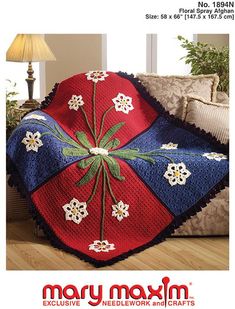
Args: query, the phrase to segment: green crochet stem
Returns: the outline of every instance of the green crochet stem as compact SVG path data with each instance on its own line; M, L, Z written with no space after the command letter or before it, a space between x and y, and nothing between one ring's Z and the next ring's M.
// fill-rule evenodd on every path
M104 231L105 215L105 205L106 189L106 180L105 167L103 163L103 161L102 160L103 176L103 185L102 196L102 200L101 217L100 234L100 240L103 241L104 239Z
M96 95L96 84L97 83L93 82L93 94L92 98L93 114L93 130L90 124L86 113L83 107L81 105L81 110L83 114L85 121L94 139L95 145L97 148L98 146L97 132L96 127L96 103L95 99Z
M101 172L102 170L102 166L100 166L97 174L96 181L95 183L91 194L87 201L87 205L90 204L90 203L93 199L96 193L100 177Z
M96 97L95 99L96 95L96 84L97 83L93 82L93 95L92 99L93 109L93 129L95 142L96 148L98 145L97 137L96 126L96 99L95 101Z
M100 132L99 135L97 139L99 141L102 135L104 124L105 118L110 111L115 107L113 106L112 106L107 110L105 111L102 117L100 128Z
M165 151L164 149L158 148L154 150L149 152L143 153L146 155L156 155L164 153L165 154L173 154L182 155L197 156L201 156L201 154L191 153L180 152L174 151Z
M86 113L83 107L82 106L80 107L84 117L86 123L94 139L95 142L96 138L93 130L90 124Z
M160 156L165 158L169 160L174 164L173 158L172 160L170 157L164 155L158 154L156 154L156 156Z
M110 195L112 198L115 204L119 203L118 202L117 199L116 199L111 187L110 179L108 174L105 168L105 174L107 182L107 184L109 191Z

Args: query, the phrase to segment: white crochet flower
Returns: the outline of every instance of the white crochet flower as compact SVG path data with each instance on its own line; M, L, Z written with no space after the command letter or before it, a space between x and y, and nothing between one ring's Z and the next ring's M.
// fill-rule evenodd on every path
M134 109L133 105L132 104L132 98L121 93L118 93L117 97L113 98L112 100L115 106L115 109L116 111L120 111L126 114L130 113L128 112Z
M173 149L177 149L178 145L179 144L174 144L171 142L167 143L169 144L161 144L163 145L159 148L162 149L168 149L166 150Z
M68 102L69 108L70 110L74 110L76 111L78 110L80 106L84 105L84 102L82 96L80 95L76 96L78 95L72 95L71 99Z
M97 155L109 156L108 155L109 153L107 152L109 151L103 148L100 148L96 147L94 148L89 149L90 154Z
M210 153L205 153L201 156L205 157L210 160L217 160L215 161L227 160L227 156L221 153L212 152Z
M22 120L36 119L37 120L45 120L47 119L43 116L36 114L31 114L29 115L24 117Z
M182 162L177 164L173 163L168 164L167 170L164 175L165 178L168 179L169 182L171 186L173 186L177 184L181 185L185 185L186 181L187 178L191 175L190 171L187 170L185 164Z
M84 75L88 76L87 77L87 80L91 80L95 83L97 83L99 81L104 81L106 77L110 76L105 72L107 71L102 71L96 70L98 71L90 71Z
M129 205L125 204L121 201L120 202L116 203L118 204L112 205L113 212L112 210L112 216L116 217L119 222L123 220L123 218L125 218L129 216L129 212L128 211Z
M115 248L114 244L108 244L110 243L106 240L100 241L101 240L96 240L93 242L94 243L89 245L89 250L92 250L96 252L108 252L112 250L115 250Z
M70 202L69 204L65 204L63 207L63 208L65 212L65 218L66 220L70 220L78 224L82 221L82 219L86 217L88 214L87 209L86 211L87 206L86 202L80 202L75 198L73 198Z
M38 132L34 133L27 131L26 134L26 138L25 136L21 142L26 145L26 150L27 152L31 151L38 152L38 148L42 146L43 146L43 144L40 138L41 137L41 133L37 131Z

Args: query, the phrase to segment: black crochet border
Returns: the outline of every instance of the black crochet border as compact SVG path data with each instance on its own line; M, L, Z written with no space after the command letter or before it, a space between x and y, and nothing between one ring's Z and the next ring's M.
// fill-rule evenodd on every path
M59 83L55 83L55 84L52 89L50 93L45 98L41 103L40 105L40 109L43 109L50 105L50 104L52 101L55 95L59 85Z
M142 251L165 240L165 238L171 235L180 225L207 205L208 202L219 192L229 184L229 174L223 177L220 182L215 185L204 197L184 213L179 216L175 217L173 221L159 234L149 242L139 247L129 251L107 261L96 260L83 253L73 249L64 244L55 234L41 215L33 203L29 194L25 188L24 184L14 164L11 159L7 156L7 171L10 176L8 183L11 186L15 186L22 196L27 198L29 209L33 218L39 226L42 229L49 240L52 246L63 250L76 256L83 260L92 264L98 268L111 265L117 262L125 259L134 254ZM221 144L216 138L202 130L192 125L187 124L182 121L175 118L165 111L161 104L151 97L142 85L141 85L139 80L133 76L119 71L118 75L127 79L130 80L143 97L147 101L157 110L159 114L165 115L169 120L174 122L178 126L185 128L193 133L201 136L215 146L224 151L228 151L228 145ZM59 84L56 84L51 93L47 96L43 102L42 109L48 106L51 102L55 94Z

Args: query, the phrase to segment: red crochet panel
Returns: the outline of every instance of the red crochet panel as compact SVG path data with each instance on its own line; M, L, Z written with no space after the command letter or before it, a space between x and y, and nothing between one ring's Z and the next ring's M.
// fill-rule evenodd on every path
M120 91L120 89L125 89L124 93L133 98L132 104L136 107L128 115L112 110L108 115L105 122L103 132L105 133L110 127L110 125L123 121L128 123L128 133L125 128L119 131L115 136L121 141L120 147L124 145L138 134L148 128L158 115L157 111L142 98L139 93L133 85L114 73L107 72L109 75L105 82L98 82L96 85L96 119L97 127L99 130L103 113L113 105L112 98L116 97ZM86 132L89 140L92 144L93 140L92 137L80 112L72 111L68 114L68 102L71 98L71 94L79 95L81 92L83 95L83 99L86 103L85 107L88 118L92 123L92 116L93 112L92 108L93 86L93 82L88 82L85 74L79 74L60 83L57 89L56 94L49 106L44 111L54 118L69 135L74 138L74 132L78 131L82 131Z
M87 208L89 214L78 226L71 221L64 220L65 215L62 206L68 202L72 196L76 198L81 202L87 200L94 184L94 179L85 186L79 189L73 185L85 174L84 170L78 170L76 163L70 166L56 176L33 193L32 198L33 202L37 209L47 222L58 238L66 245L95 259L106 261L149 242L172 222L173 217L157 198L156 198L138 177L128 164L118 159L122 172L126 179L124 183L112 178L112 185L115 189L116 196L120 196L124 202L130 205L129 209L130 215L122 221L121 227L117 219L112 216L112 209L113 201L108 193L105 198L106 206L106 213L104 229L105 233L105 238L111 243L118 244L115 250L103 253L103 252L97 253L89 250L88 245L99 239L99 233L101 217L101 213L100 208L102 196L102 183L100 182L96 195Z

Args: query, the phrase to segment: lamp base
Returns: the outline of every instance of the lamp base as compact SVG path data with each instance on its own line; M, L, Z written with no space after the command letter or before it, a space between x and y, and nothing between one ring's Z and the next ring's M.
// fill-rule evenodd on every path
M25 101L21 107L25 109L35 109L40 107L40 103L33 99L33 89L34 83L36 79L33 76L34 71L33 70L32 64L30 61L28 64L28 68L27 72L28 74L28 78L26 78L27 86L28 84L28 89L29 99Z
M30 99L32 100L26 100L21 106L21 108L31 109L35 109L40 107L40 103L34 99Z

